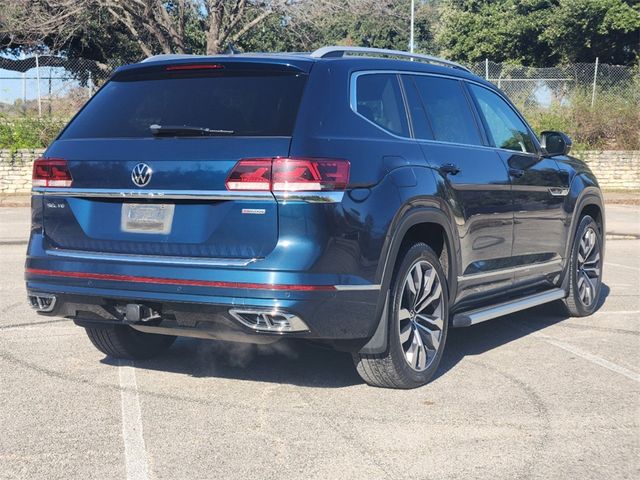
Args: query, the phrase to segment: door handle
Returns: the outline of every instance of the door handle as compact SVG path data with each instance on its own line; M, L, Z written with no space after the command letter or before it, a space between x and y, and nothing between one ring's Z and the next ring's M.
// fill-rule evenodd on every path
M448 164L442 165L439 169L440 172L444 175L456 175L461 171L456 165L449 163Z
M509 175L515 178L521 178L523 175L524 177L525 172L524 170L511 168L509 170Z

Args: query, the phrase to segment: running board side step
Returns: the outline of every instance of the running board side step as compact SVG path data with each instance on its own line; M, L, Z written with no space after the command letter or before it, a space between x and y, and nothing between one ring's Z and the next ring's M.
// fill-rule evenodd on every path
M565 298L567 293L561 288L557 288L548 291L532 295L522 298L488 307L485 307L454 315L452 323L452 327L466 327L495 318L513 313L546 303Z

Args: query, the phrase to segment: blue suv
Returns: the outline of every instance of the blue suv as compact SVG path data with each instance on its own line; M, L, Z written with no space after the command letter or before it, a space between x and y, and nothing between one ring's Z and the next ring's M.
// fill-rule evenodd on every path
M285 337L304 338L352 353L358 373L370 385L408 389L427 383L437 369L450 327L463 327L547 302L563 300L571 316L589 315L599 305L604 245L604 204L596 179L584 163L568 155L572 142L561 132L543 132L539 140L516 109L496 87L457 64L434 57L366 48L326 47L309 54L247 54L223 56L159 56L118 69L34 164L31 232L25 272L30 303L40 314L70 318L84 328L96 348L114 358L144 359L162 353L179 336L268 344Z

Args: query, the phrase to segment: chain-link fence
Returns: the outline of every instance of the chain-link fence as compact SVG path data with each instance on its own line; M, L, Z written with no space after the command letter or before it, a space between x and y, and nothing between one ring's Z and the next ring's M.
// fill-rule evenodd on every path
M118 65L114 64L106 64L84 59L67 59L51 56L34 56L20 59L0 57L0 115L10 116L14 115L67 118L73 115L92 95Z
M553 105L568 106L576 96L586 97L591 107L595 107L599 98L614 95L635 103L640 103L640 82L637 68L596 63L591 64L579 63L547 68L524 67L505 63L497 63L487 60L469 66L473 72L497 85L503 91L516 103L524 109L530 108L549 107Z
M616 95L636 104L640 103L640 85L638 69L626 66L581 63L549 68L531 68L487 60L470 65L471 71L495 84L526 112L527 108L543 108L555 105L570 105L576 94L588 97L588 101L593 107L600 96ZM99 63L82 59L67 59L49 56L35 56L23 59L0 58L0 114L26 114L42 116L69 117L78 109L108 77L117 65Z
M568 132L578 148L595 148L640 150L640 73L638 67L620 66L601 64L573 64L549 68L531 68L487 60L470 65L473 72L497 85L517 104L536 131L551 129ZM26 58L9 58L0 56L0 149L17 145L28 146L46 146L53 136L105 81L117 65L100 63L83 59L68 59L52 56L34 56Z

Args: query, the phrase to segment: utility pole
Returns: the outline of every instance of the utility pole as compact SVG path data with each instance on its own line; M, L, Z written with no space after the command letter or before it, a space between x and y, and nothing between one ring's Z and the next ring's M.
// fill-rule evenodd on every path
M22 108L26 113L26 72L22 72L22 100L23 100L22 104Z
M591 104L591 108L593 108L595 103L596 93L597 80L599 61L599 57L596 57L595 62L594 75L593 79L592 92Z
M41 97L40 82L40 78L39 57L37 53L35 54L36 72L37 89L38 111L38 117L42 117L42 106Z
M410 42L409 46L410 48L410 52L413 53L414 51L414 34L415 12L415 0L411 0L411 5L410 26Z

